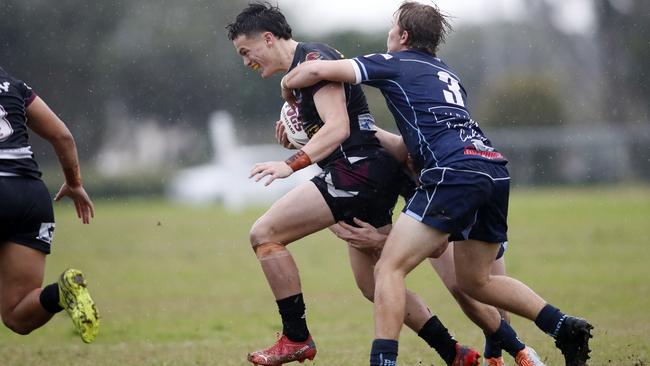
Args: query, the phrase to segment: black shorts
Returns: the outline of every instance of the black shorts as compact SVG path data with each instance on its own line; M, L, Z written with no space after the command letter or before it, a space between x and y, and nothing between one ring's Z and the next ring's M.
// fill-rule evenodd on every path
M336 160L324 167L322 173L316 176L312 180L322 194L336 221L344 221L352 225L355 217L376 227L384 226L392 223L392 214L401 188L401 184L404 174L399 163L383 149L375 149L357 154L362 156L349 156Z
M51 197L43 182L39 179L24 177L0 177L0 245L7 242L14 242L40 251L49 254L55 226L54 215Z

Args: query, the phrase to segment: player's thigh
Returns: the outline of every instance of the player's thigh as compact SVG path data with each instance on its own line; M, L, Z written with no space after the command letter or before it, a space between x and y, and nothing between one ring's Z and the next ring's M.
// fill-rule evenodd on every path
M454 257L454 250L455 246L452 241L449 246L439 258L430 258L429 260L432 266L448 289L456 285L456 273ZM503 247L499 249L499 254L492 264L490 270L490 275L506 275L505 262L503 254L504 249Z
M374 267L380 256L380 252L373 252L360 250L351 246L348 246L349 258L356 284L365 297L372 301L374 297ZM383 234L389 234L393 225L386 225L376 229Z
M506 276L506 269L505 260L503 255L499 256L493 263L491 267L490 274L494 276ZM510 322L510 315L508 312L498 308L498 310L502 317L506 322ZM504 250L503 248L499 250Z
M391 231L388 237L380 258L381 266L385 266L408 273L424 260L439 251L447 245L448 234L418 221L406 214L401 213Z
M474 286L479 285L488 281L493 264L500 247L500 243L489 243L475 240L455 241L454 248L454 259L458 284L470 285Z
M46 257L45 253L27 246L11 242L0 243L0 310L3 315L10 311L30 292L37 288L41 287L43 282Z
M321 193L313 183L309 181L302 184L286 194L277 201L256 221L251 230L251 244L255 246L267 242L278 242L286 245L305 236L325 228L335 223L331 212Z
M348 246L349 258L352 271L357 285L359 289L367 298L372 299L374 292L374 267L379 255L377 255L360 250L350 246Z
M493 275L506 275L506 266L504 257L503 256L494 261L494 262L491 267L490 273Z
M454 288L456 284L456 276L454 260L454 248L455 246L452 241L448 246L446 250L437 258L429 258L429 261L432 266L444 284L448 289Z

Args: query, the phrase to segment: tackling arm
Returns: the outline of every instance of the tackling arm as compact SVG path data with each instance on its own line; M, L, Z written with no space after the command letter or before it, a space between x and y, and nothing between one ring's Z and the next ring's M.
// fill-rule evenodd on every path
M305 62L299 65L284 76L281 82L282 89L294 89L305 88L313 85L320 81L325 80L337 82L356 84L357 80L354 68L350 59L343 59L341 60L318 60Z
M391 228L391 224L380 228L376 228L370 224L354 217L354 222L357 226L350 225L343 221L337 223L329 228L337 237L347 242L351 246L362 251L377 252L381 252Z
M403 164L406 163L408 152L404 143L402 136L386 131L376 126L376 136L379 140L382 146L399 162Z

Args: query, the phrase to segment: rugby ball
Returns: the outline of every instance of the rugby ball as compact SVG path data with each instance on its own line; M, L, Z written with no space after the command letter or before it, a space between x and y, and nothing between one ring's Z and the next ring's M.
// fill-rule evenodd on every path
M309 141L309 137L304 130L302 120L299 115L300 114L285 101L280 113L280 120L284 127L288 139L291 144L298 149L302 148Z

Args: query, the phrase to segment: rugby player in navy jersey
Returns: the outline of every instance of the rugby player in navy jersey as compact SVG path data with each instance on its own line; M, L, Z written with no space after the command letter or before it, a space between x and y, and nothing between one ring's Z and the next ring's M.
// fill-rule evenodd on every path
M466 315L485 332L484 366L503 366L505 362L502 355L503 348L512 355L517 365L522 366L545 366L533 348L528 347L520 341L515 332L509 326L509 314L479 302L470 297L459 288L456 279L453 252L453 242L438 258L429 258L430 263L446 287L454 297ZM369 224L354 217L355 227L345 222L340 222L329 228L339 238L346 241L350 247L363 252L381 253L388 235ZM355 278L359 287L366 297L374 296L374 277L372 272L368 273L368 268L360 267L355 273ZM491 275L505 275L505 262L503 257L508 243L503 243L491 268ZM405 179L400 194L407 200L413 195L416 184L410 179ZM491 334L489 324L499 321L500 316L506 323L502 332ZM409 313L408 304L405 312ZM411 176L414 173L411 167Z
M276 300L283 324L282 336L271 347L250 353L247 359L257 365L276 365L313 358L316 354L316 348L306 324L305 309L298 269L286 245L341 221L352 222L352 217L358 217L385 231L389 229L393 207L397 199L402 179L402 167L380 143L378 137L388 132L376 130L361 87L338 83L323 82L312 87L296 90L299 112L311 141L286 161L260 163L253 167L251 174L256 180L265 179L268 185L275 179L283 178L315 162L323 169L322 173L292 190L273 204L266 213L255 222L250 233L250 241ZM319 43L300 43L292 39L291 29L279 9L266 3L255 3L246 7L228 27L228 35L247 66L260 72L263 78L288 70L307 60L324 59L341 59L342 55L327 45ZM415 294L409 292L406 296L410 315L405 321L426 341L439 352L449 365L468 366L477 365L478 353L457 343L441 323ZM350 253L353 270L358 273L360 267L371 276L376 257L352 248ZM392 134L385 142L388 148L403 145L391 143L402 139Z
M14 78L0 68L0 313L5 326L19 334L28 334L48 322L54 314L64 309L68 312L83 341L87 343L92 342L97 335L99 323L98 313L86 287L86 283L81 272L74 269L65 270L56 282L42 288L46 257L50 253L55 225L52 204L48 191L41 179L41 173L35 160L28 139L28 128L53 145L65 177L65 181L55 197L57 201L67 196L73 200L78 217L87 225L94 214L93 205L82 184L75 142L70 132L65 125L39 97L23 82Z
M453 255L453 242L449 246L439 258L429 258L430 263L446 287L458 302L465 314L481 328L485 328L493 314L485 312L492 310L468 296L459 288L456 279ZM500 339L500 334L487 334L488 330L485 330L484 366L502 366L506 364L502 354L502 346L513 356L517 365L544 366L532 347L526 347L512 331L511 341ZM388 234L381 232L371 225L356 218L354 220L355 226L341 222L329 228L337 237L345 241L357 250L380 253L385 243ZM508 243L504 243L493 264L490 273L494 275L506 275L504 254ZM374 294L374 280L371 272L359 286L364 293ZM500 311L500 317L509 324L509 316L507 312Z
M435 6L406 1L397 10L387 39L388 53L369 55L348 60L306 62L288 74L280 81L285 99L291 100L293 96L289 89L308 87L324 80L366 84L380 89L394 117L408 151L413 157L420 171L419 180L421 184L410 199L389 235L376 269L375 308L375 334L370 361L370 365L396 365L398 338L404 315L404 278L418 264L453 240L456 278L461 289L476 300L496 306L534 321L541 330L552 336L564 356L567 366L585 366L589 356L589 342L592 326L585 320L567 315L548 303L523 283L506 276L490 276L490 269L501 243L507 240L507 214L510 178L506 166L507 161L495 148L468 113L466 93L457 76L435 55L449 28L446 18ZM504 322L489 324L495 333L503 332Z

